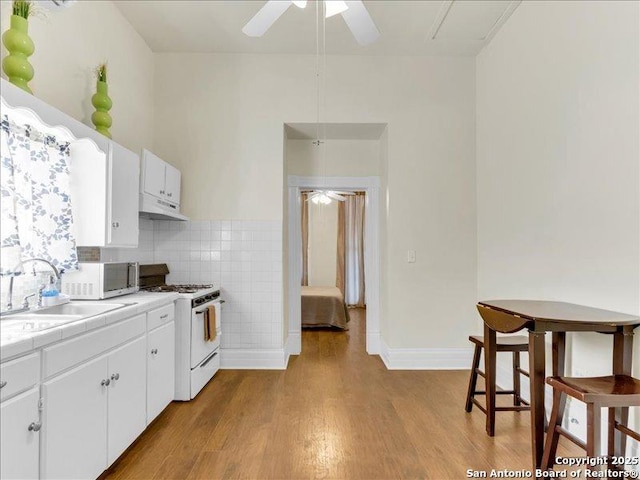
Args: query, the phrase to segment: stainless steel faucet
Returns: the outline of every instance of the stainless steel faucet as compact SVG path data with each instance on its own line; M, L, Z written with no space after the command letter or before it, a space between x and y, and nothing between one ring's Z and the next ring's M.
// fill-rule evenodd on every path
M28 302L28 297L33 296L31 295L27 296L23 301L23 304L21 309L13 311L12 296L13 298L13 282L15 277L11 276L9 282L9 288L7 298L7 312L12 311L10 312L16 313L22 311L28 310L29 307ZM24 266L26 263L35 262L39 262L44 263L49 266L55 275L58 282L61 278L61 275L58 269L52 263L45 259L39 258L31 258L20 262L14 269L14 272L20 265ZM41 306L41 302L39 299L39 306ZM41 293L41 289L38 294L39 296Z

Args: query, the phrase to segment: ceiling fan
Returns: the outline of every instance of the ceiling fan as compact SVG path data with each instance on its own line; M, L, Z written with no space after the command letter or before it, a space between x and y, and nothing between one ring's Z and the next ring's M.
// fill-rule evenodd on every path
M340 13L357 42L363 46L368 45L377 40L380 34L376 26L363 3L362 0L324 0L325 19ZM243 28L242 32L251 37L261 37L285 12L293 4L299 8L305 8L308 0L269 0Z
M308 193L308 197L306 201L311 201L315 204L321 204L325 205L329 204L333 200L342 201L342 202L346 201L346 196L355 195L353 192L340 191L324 190L314 190Z

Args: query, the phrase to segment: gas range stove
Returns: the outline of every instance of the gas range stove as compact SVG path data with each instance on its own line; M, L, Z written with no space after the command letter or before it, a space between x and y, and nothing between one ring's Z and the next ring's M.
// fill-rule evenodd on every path
M147 292L158 292L162 293L171 292L175 292L179 294L180 298L190 300L191 308L195 308L197 306L211 301L217 299L220 295L220 290L212 285L193 285L160 285L143 287L139 290Z
M221 343L223 316L222 305L225 301L220 298L220 288L210 284L167 284L166 280L169 270L167 264L153 264L149 265L140 265L139 271L140 289L146 292L175 292L179 295L175 302L175 386L174 399L184 401L192 400L210 379L211 380L220 367ZM211 336L212 328L215 328L215 334Z
M196 293L201 290L208 290L214 288L214 285L194 284L184 284L168 285L163 285L149 286L141 288L143 291L154 292L176 292L182 294L191 294Z
M140 265L139 276L140 274L140 290L148 292L176 292L183 298L191 300L192 307L199 305L217 298L221 295L219 288L211 284L166 284L166 275L170 274L167 264L153 264L151 265Z

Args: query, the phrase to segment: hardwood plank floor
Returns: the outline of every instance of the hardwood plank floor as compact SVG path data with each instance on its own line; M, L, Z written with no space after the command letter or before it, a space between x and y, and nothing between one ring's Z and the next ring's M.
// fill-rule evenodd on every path
M500 412L497 416L496 437L488 437L484 430L485 417L477 408L469 415L463 410L469 371L387 371L380 358L365 353L364 309L351 310L350 330L346 332L330 330L304 330L302 336L303 354L291 358L287 371L221 370L193 402L173 402L138 440L103 476L104 480L147 479L400 479L424 478L435 479L465 479L467 469L489 471L493 468L517 470L530 468L529 416L527 412ZM578 456L584 453L562 439L558 455Z

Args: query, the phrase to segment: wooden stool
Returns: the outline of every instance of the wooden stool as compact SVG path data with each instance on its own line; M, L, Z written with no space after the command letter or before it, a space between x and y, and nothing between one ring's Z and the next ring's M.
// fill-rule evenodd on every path
M608 453L609 457L614 456L614 438L616 430L640 442L640 434L629 429L626 425L616 421L616 409L640 406L640 380L626 375L615 375L611 376L582 378L568 377L547 377L547 383L553 387L553 404L541 467L545 469L553 468L559 436L563 435L577 445L586 450L587 457L597 457L600 453L601 408L608 408L609 418ZM587 404L587 429L586 444L575 438L561 427L564 405L564 394L566 394ZM628 409L623 416L625 424Z
M529 403L522 399L520 395L520 374L529 377L529 373L520 367L520 352L528 352L528 338L525 336L498 336L496 340L497 344L496 352L512 352L513 356L512 364L513 366L513 390L497 390L495 395L513 395L513 406L509 407L495 407L495 411L519 411L530 410ZM486 416L487 412L487 408L475 398L475 395L485 395L487 391L480 391L476 390L477 379L479 375L484 378L485 374L479 367L481 354L484 347L484 338L481 336L470 336L469 340L475 344L475 348L465 408L466 412L471 412L474 403ZM495 418L495 414L490 417Z

